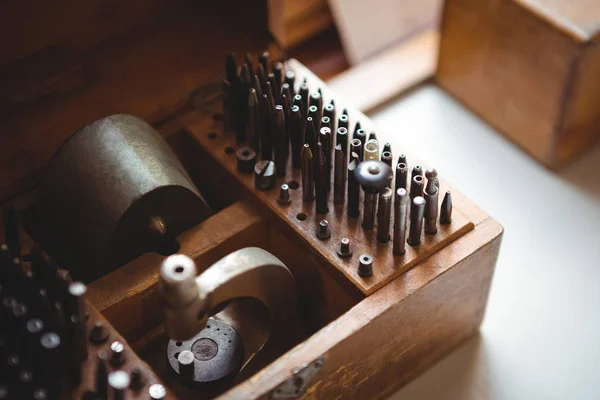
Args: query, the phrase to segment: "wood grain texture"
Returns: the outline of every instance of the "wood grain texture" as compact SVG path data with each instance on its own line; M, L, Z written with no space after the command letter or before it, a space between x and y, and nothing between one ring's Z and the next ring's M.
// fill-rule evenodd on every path
M600 132L597 122L600 111L592 106L600 102L595 78L600 70L598 63L593 61L597 46L591 34L575 34L576 29L591 32L593 25L588 17L598 14L596 2L579 2L575 5L551 0L488 0L484 1L462 0L448 0L445 5L442 20L442 32L436 80L443 88L545 165L551 167L559 167L587 148Z
M237 147L233 132L223 132L222 125L206 118L188 126L188 129L201 146L228 171L237 178L262 207L266 205L277 221L285 221L284 229L290 228L298 234L302 241L317 251L327 262L327 266L337 269L330 272L337 275L340 273L365 295L371 294L430 255L471 229L474 225L461 213L461 204L455 202L452 225L439 226L437 235L423 235L422 244L415 248L408 246L404 256L394 256L392 252L392 241L382 245L376 239L376 230L365 230L360 227L361 219L349 218L346 213L344 204L333 206L330 193L330 212L325 215L318 215L314 210L314 201L309 203L303 202L301 198L301 190L292 190L292 204L282 207L277 203L278 189L280 184L293 181L301 182L300 171L291 168L291 160L288 160L287 177L278 179L279 184L274 190L260 191L254 189L254 174L241 174L237 172L235 154L225 149ZM327 88L324 83L296 61L290 60L287 64L288 68L296 71L297 81L301 81L305 75L312 90L321 87L326 105L332 97L336 100L336 107L340 109L347 106ZM359 276L357 270L359 257L363 254L369 254L374 257L373 276L365 278ZM345 259L339 257L335 250L343 237L349 237L354 255ZM355 122L360 120L362 127L368 131L375 129L364 114L348 107L352 127ZM328 240L318 240L314 234L321 218L328 220L332 235ZM401 149L401 142L398 137L378 132L379 143L391 142L393 149ZM440 179L440 189L443 194L446 189L446 182ZM221 105L216 104L212 110L217 112ZM410 169L415 165L409 156ZM219 133L216 137L208 134L215 131ZM300 214L306 215L306 219L298 218Z
M431 365L476 332L484 313L495 263L501 241L502 229L494 220L488 219L460 239L438 252L379 291L364 300L341 317L283 356L256 375L224 394L221 399L251 398L269 399L273 389L291 376L294 369L324 356L325 364L301 399L337 398L368 399L384 398L421 373Z

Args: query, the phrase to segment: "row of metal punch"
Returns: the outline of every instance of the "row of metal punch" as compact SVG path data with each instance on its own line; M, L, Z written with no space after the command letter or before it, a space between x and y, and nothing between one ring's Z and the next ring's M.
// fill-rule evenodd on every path
M333 204L347 204L347 215L352 218L359 218L360 188L365 192L361 227L366 230L374 228L377 218L377 240L382 243L390 242L391 210L394 201L393 253L398 256L405 253L405 242L414 247L420 245L423 226L426 234L437 234L438 216L440 224L450 224L452 213L451 193L447 191L439 208L439 183L436 169L429 169L425 173L419 165L413 167L410 177L406 156L400 155L395 165L395 190L391 189L394 176L391 143L384 143L381 153L376 132L366 133L358 120L355 124L351 140L349 132L350 119L347 109L343 110L336 119L336 107L333 99L324 106L321 89L311 92L305 79L297 85L294 70L286 71L283 63L274 61L270 67L269 53L265 52L258 57L258 63L254 64L252 56L248 54L239 68L233 55L226 58L226 78L222 82L222 104L226 131L235 131L237 142L247 144L237 149L238 170L243 173L255 172L255 188L266 191L275 187L277 177L286 177L290 152L292 169L301 169L303 202L314 202L316 214L324 215L329 212L329 194L333 185ZM285 206L291 202L288 185L282 184L278 203ZM316 232L319 238L326 236L327 220L322 220Z

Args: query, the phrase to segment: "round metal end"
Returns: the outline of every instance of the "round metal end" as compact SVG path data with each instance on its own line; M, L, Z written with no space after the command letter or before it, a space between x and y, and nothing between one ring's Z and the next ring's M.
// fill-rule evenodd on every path
M316 235L318 238L322 240L327 239L331 236L331 234L329 226L328 221L323 219L319 222L319 226L318 226Z
M347 238L342 238L337 248L337 254L342 258L346 258L352 256L353 252L350 246L350 240Z
M86 285L81 282L74 282L70 284L69 284L68 288L69 294L76 297L80 297L84 295L87 291L87 289Z
M425 173L425 177L429 180L433 179L437 179L438 175L437 170L433 168L429 168Z
M120 390L124 390L129 387L130 383L130 378L128 373L122 370L118 370L109 374L108 379L109 384L113 389Z
M111 354L109 362L113 365L118 366L118 365L122 365L124 363L125 359L124 353L125 349L124 344L119 341L115 341L110 345Z
M292 201L290 196L289 185L287 184L282 184L280 189L280 193L278 198L277 201L279 205L289 205Z
M96 344L101 344L105 342L108 338L108 331L107 331L101 321L96 321L90 332L90 338L89 336L90 341Z
M44 349L53 349L59 347L61 342L60 338L56 333L52 332L48 332L41 336L40 343Z
M358 274L362 277L367 277L372 275L372 266L373 260L372 256L371 256L367 254L364 254L360 256L359 261Z
M361 162L355 170L354 173L356 178L366 191L374 191L375 192L388 186L393 178L393 172L390 166L384 162L373 160Z
M161 384L154 384L149 387L148 393L151 400L161 400L165 398L167 393L165 387Z
M197 272L196 266L193 260L188 256L181 254L176 254L168 257L164 260L161 266L160 277L160 288L162 292L163 299L169 304L174 307L186 305L194 301L198 296L197 286L195 280Z

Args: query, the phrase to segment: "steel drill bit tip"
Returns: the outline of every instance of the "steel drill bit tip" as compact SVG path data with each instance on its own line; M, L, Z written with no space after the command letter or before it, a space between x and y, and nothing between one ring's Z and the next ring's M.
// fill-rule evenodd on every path
M409 236L407 242L410 246L415 247L420 245L421 241L421 236L423 224L423 220L426 201L423 197L418 196L413 199L411 206Z
M301 153L301 165L302 185L302 189L303 201L307 202L311 202L314 198L314 184L313 161L313 157L310 145L307 143L303 145Z
M452 220L452 211L453 207L452 203L451 192L447 191L445 195L441 205L440 218L440 224L447 225L451 224Z
M408 204L409 196L405 188L399 188L396 192L396 198L394 204L394 222L393 245L393 255L401 255L405 254L406 234L406 230L408 210Z

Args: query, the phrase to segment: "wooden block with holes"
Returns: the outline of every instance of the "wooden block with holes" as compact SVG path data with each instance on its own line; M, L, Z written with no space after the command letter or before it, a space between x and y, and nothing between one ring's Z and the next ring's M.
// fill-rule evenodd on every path
M551 168L559 167L577 156L597 140L600 129L600 80L596 78L600 72L600 8L597 1L525 0L447 0L443 11L441 41L436 79L443 88L542 163Z

